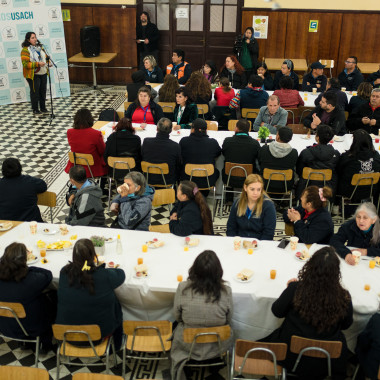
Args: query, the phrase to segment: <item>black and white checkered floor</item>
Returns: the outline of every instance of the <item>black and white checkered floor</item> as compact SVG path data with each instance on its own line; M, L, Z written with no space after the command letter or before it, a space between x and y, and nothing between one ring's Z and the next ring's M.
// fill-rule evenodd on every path
M54 191L57 195L57 205L53 211L53 219L55 223L63 222L68 211L65 201L66 185L69 176L64 171L67 161L67 153L69 149L66 136L66 130L72 126L74 113L80 108L86 107L91 110L96 121L102 109L110 107L117 109L124 101L125 87L116 87L102 91L77 92L81 86L72 86L72 95L68 98L53 100L55 117L51 124L49 116L36 117L31 114L30 104L26 103L8 105L0 107L0 133L2 137L0 141L0 163L6 157L16 157L21 161L24 173L44 179L48 183L48 191ZM0 365L15 365L32 366L34 362L34 353L30 350L22 350L13 342L5 342L0 339ZM169 368L168 363L159 364L153 361L129 362L126 379L136 378L140 379L147 378L164 379L162 371ZM66 380L71 379L71 374L77 371L104 373L104 367L86 367L82 370L77 367L62 366L60 378ZM40 356L40 368L46 368L51 375L51 379L55 379L56 357L52 351L47 354ZM223 217L215 216L214 229L216 234L225 235L227 218L229 213L230 204L223 207ZM152 224L167 224L169 215L166 208L160 207L153 210L152 215ZM284 225L282 217L278 212L275 239L281 239L284 235ZM107 226L111 224L113 219L107 209L107 197L103 197ZM121 360L119 356L118 365L110 371L116 375L121 375ZM193 372L192 379L199 379L204 377L203 370ZM49 209L43 209L43 217L46 221L50 221L50 213ZM334 221L337 227L340 223L340 218L335 216ZM219 371L226 378L226 369ZM217 209L220 204L217 200ZM210 380L218 377L209 377Z

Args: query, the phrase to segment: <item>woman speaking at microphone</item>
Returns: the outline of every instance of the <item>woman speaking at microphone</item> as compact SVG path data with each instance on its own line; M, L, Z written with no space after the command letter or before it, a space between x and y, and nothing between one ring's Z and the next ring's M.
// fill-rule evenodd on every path
M35 32L26 32L25 39L22 44L21 58L23 66L23 74L29 85L30 89L30 95L32 106L34 116L35 115L48 112L45 105L47 82L47 73L46 54L39 45Z

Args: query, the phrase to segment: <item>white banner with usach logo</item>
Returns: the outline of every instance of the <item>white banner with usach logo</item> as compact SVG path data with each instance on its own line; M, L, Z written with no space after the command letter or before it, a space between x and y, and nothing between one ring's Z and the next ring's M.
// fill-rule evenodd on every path
M70 95L70 91L66 50L60 0L0 0L0 104L6 104L30 101L29 86L23 75L21 59L21 44L24 40L27 32L32 31L36 33L38 39L44 46L57 66L50 69L53 97L65 97ZM46 96L50 96L49 87Z

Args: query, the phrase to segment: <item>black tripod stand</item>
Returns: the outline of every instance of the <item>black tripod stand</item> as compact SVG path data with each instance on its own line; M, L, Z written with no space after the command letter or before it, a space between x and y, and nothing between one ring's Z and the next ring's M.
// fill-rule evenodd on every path
M56 64L54 62L51 58L46 49L44 45L42 45L42 49L45 53L46 55L47 71L49 84L50 98L51 107L50 118L49 126L51 126L52 123L54 118L55 118L53 106L53 101L51 84L50 69L50 63L56 68L57 68Z

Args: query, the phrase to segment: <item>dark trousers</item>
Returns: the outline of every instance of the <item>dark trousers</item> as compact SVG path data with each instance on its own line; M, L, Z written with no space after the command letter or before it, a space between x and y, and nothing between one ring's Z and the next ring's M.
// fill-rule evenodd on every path
M28 83L30 88L30 95L33 112L39 110L39 104L40 106L41 111L42 110L46 109L45 100L46 96L47 84L47 74L43 74L45 75L34 75L34 80L32 80L27 78Z

